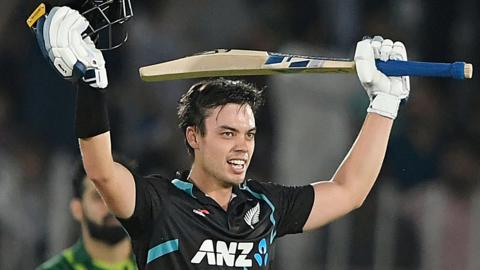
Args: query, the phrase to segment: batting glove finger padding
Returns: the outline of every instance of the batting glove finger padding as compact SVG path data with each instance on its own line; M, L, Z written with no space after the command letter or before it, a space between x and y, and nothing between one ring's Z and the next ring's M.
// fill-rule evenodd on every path
M396 118L400 102L408 97L410 89L409 78L408 76L399 77L393 76L388 77L377 69L375 63L376 58L382 61L394 60L407 61L407 54L404 44L400 42L394 42L389 39L384 39L380 36L376 36L372 39L366 39L357 43L354 60L356 64L357 74L362 85L366 91L370 99L370 105L367 111L379 114L392 119Z
M380 60L383 61L388 61L390 58L391 50L392 52L393 42L389 39L385 39L382 43L381 47L380 48Z
M92 87L101 88L107 87L108 82L104 59L101 51L96 48L90 37L83 39L82 34L88 27L89 23L79 12L68 7L54 7L46 17L43 29L44 46L50 60L53 64L56 70L66 79L75 81L80 77Z
M390 60L408 61L405 45L401 42L398 41L393 44L393 47L390 56ZM402 76L400 80L402 84L402 85L396 87L395 89L400 91L401 92L397 95L402 99L407 99L409 95L410 89L410 83L409 76ZM392 79L399 80L399 77L391 77Z
M375 59L379 59L380 57L380 50L383 40L384 39L380 36L374 36L373 40L372 38L371 41L371 46L373 50ZM366 40L368 40L367 38Z

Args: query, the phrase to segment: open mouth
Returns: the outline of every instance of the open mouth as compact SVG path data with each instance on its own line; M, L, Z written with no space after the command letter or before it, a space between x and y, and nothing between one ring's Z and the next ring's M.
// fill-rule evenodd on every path
M243 171L246 166L246 160L240 159L230 159L232 160L228 160L227 162L235 172L243 172Z

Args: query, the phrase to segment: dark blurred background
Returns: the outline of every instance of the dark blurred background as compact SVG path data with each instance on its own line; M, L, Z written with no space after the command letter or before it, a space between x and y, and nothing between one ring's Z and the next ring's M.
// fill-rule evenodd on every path
M188 169L189 161L181 133L176 127L176 107L178 98L194 81L144 83L139 78L137 69L141 66L217 48L240 48L337 57L352 57L356 42L366 35L380 35L406 43L409 59L447 62L462 60L479 67L480 27L480 3L473 0L409 0L399 1L311 0L299 1L271 0L133 1L134 15L128 26L130 35L128 43L116 51L105 53L110 84L108 91L114 150L137 161L139 173L159 173L169 176L179 169ZM478 185L480 174L480 93L478 75L474 73L474 79L466 81L445 79L411 78L411 98L401 109L395 125L385 163L377 183L363 207L317 232L280 239L276 259L276 269L480 269L480 197ZM77 226L70 216L68 205L71 194L70 182L73 164L80 156L73 130L73 92L71 84L61 80L43 58L25 21L39 2L30 0L16 1L0 0L2 11L0 21L0 269L31 269L47 258L72 244L78 235ZM285 75L269 77L244 77L260 87L266 87L267 104L257 117L258 135L256 152L249 177L286 184L303 184L331 177L356 136L366 112L368 100L355 75Z

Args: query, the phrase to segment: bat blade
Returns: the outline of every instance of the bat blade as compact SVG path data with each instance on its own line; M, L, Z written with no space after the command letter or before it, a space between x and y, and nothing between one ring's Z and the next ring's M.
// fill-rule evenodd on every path
M150 82L170 80L225 76L267 75L293 73L355 73L355 62L350 59L303 56L262 51L218 49L162 63L141 67L139 70L142 80ZM392 60L384 62L377 60L376 64L378 69L389 76L414 76L447 77L458 79L472 78L473 66L464 62L444 63L437 63L406 61L396 61Z
M271 75L285 73L315 73L338 72L355 72L355 66L353 61L346 59L338 59L315 57L302 56L246 50L225 50L221 49L202 53L162 63L141 67L139 71L142 79L149 82L169 80L224 76Z

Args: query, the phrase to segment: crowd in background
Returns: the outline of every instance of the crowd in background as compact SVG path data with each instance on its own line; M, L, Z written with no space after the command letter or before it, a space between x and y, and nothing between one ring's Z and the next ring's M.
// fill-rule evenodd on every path
M177 100L194 81L146 83L139 79L137 67L217 48L239 48L336 57L352 57L356 42L364 36L378 34L405 42L410 59L446 62L465 60L480 67L480 4L473 0L446 1L420 0L391 1L319 0L294 1L274 0L132 1L135 15L128 25L130 39L122 48L105 54L109 76L109 107L114 151L136 160L139 174L158 173L171 177L179 169L187 169L190 161L176 122ZM467 81L445 79L411 78L411 99L401 108L395 124L385 163L376 186L362 208L319 231L278 241L280 248L276 255L278 269L480 269L480 196L480 84L474 69L474 79ZM78 231L68 211L72 163L80 157L73 130L74 92L70 83L62 80L42 57L25 20L38 3L34 1L1 1L2 13L0 20L0 250L0 269L30 269L75 241ZM303 184L330 177L353 141L365 115L368 99L354 75L284 75L280 76L243 78L265 88L267 104L257 117L258 130L255 156L248 177L286 184Z

